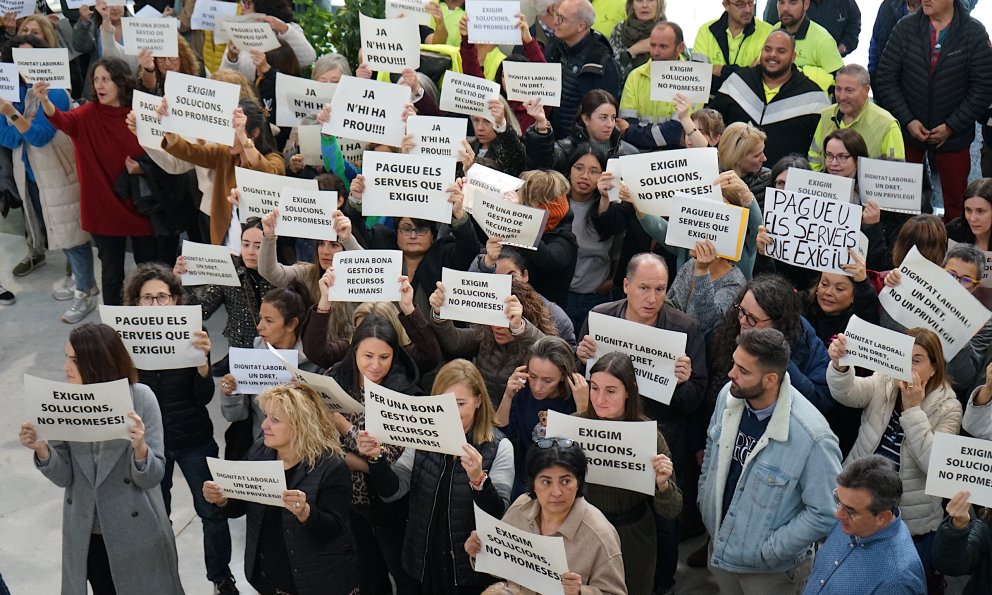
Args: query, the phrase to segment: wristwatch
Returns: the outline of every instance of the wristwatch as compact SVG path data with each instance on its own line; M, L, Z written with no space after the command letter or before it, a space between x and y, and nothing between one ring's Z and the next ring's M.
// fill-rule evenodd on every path
M10 116L9 117L9 118L11 122L15 122L21 118L21 115L15 111L15 113Z

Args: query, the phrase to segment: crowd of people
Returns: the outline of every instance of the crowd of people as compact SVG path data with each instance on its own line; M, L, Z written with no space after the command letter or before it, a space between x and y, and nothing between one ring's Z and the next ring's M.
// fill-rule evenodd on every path
M116 331L93 321L74 326L66 346L65 381L77 385L127 379L134 402L128 441L45 441L30 422L20 425L20 438L41 474L63 489L62 593L182 593L170 506L175 466L183 473L202 523L205 577L219 594L237 593L229 519L246 516L245 577L262 594L509 594L530 590L476 571L476 508L520 530L563 538L568 567L560 582L563 594L674 594L680 542L706 534L707 544L688 556L688 565L708 569L722 594L944 593L946 576L970 575L965 593L992 594L992 516L963 491L948 501L925 492L935 433L992 439L992 322L985 325L950 359L935 328L904 328L881 306L879 292L904 282L898 269L913 248L989 309L992 299L984 274L992 243L992 43L963 0L884 1L876 18L867 67L844 60L857 46L862 17L855 0L777 0L757 19L755 0L723 0L723 13L702 25L689 48L682 27L666 19L665 0L537 0L533 23L518 15L520 47L469 43L465 0L426 1L431 26L420 26L424 71L388 75L334 53L317 57L287 0L241 0L238 11L270 25L280 47L267 52L239 50L190 25L195 3L146 2L180 21L178 59L125 54L121 8L102 0L57 14L5 15L2 60L12 62L12 48L69 48L72 89L19 80L19 102L0 101L0 203L25 211L25 255L11 273L22 278L46 263L46 250L62 249L68 265L52 296L70 303L61 320L80 324L98 305L201 306L204 320L224 306L230 347L297 351L299 369L331 377L355 402L364 403L369 382L413 397L454 393L466 441L460 457L401 447L366 432L364 413L335 413L302 381L245 395L205 330L191 340L208 363L178 370L137 370ZM276 125L276 75L304 76L330 84L352 75L410 88L409 113L462 118L468 132L448 194L453 217L446 223L406 216L363 216L361 155L344 154L345 140L322 133L320 164L304 159L299 131ZM720 256L709 239L689 249L668 245L668 220L643 212L634 191L607 167L615 156L715 147L720 174L712 181L725 202L750 212L739 261ZM843 274L804 269L771 258L761 216L766 188L781 188L796 168L852 179L868 250L852 252ZM165 133L158 148L139 145L133 91L162 95L169 72L235 83L240 89L232 147ZM588 481L589 461L578 441L547 433L548 412L595 420L657 422L653 494ZM278 211L238 222L237 169L309 180L337 195L333 241L280 236ZM546 212L543 232L533 249L515 248L487 235L469 213L463 177L480 165L521 179L508 200ZM674 355L674 394L666 403L648 395L633 359L590 334L590 313L686 335L684 350ZM398 302L332 302L337 252L394 249L403 257ZM918 163L940 180L943 217L933 214L931 176L924 175L916 215L882 210L858 191L858 169L864 157ZM443 268L512 276L504 327L442 319L449 291L441 282ZM849 347L844 332L853 316L913 337L911 382L841 363ZM281 508L231 498L212 478L205 459L222 454L227 460L280 461L287 477ZM652 101L651 63L678 59L712 64L711 98L706 104ZM561 63L561 106L507 99L502 65L508 61ZM233 247L237 285L184 286L180 239ZM488 102L491 118L442 112L438 88L445 69L499 83L502 97ZM984 142L981 178L969 183L971 146L980 127ZM218 445L207 406L215 402L230 425ZM401 147L369 142L364 151L407 152ZM0 285L0 305L15 307L15 295ZM329 105L307 121L327 123Z

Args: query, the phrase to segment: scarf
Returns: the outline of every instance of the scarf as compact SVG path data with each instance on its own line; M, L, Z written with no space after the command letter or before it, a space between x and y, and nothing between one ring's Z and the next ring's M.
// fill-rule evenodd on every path
M548 211L548 217L544 232L547 233L553 230L563 220L569 209L568 198L564 195L556 198L540 206Z
M649 21L641 21L631 15L620 24L620 38L624 48L628 48L642 40L648 38L657 21L653 20ZM665 17L661 17L661 21Z

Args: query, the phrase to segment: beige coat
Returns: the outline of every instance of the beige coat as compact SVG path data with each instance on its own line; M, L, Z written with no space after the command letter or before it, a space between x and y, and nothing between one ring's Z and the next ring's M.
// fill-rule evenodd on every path
M903 519L913 535L921 535L936 530L944 516L940 498L924 494L934 432L959 434L963 409L950 386L945 384L926 395L921 405L904 410L900 419L904 434L900 452L901 457L899 473L903 483L903 495L900 503ZM827 373L827 382L834 400L844 405L864 409L858 437L846 460L852 460L875 453L899 398L899 389L896 381L884 375L876 374L869 377L855 377L853 367L848 367L847 372L840 372L831 364Z

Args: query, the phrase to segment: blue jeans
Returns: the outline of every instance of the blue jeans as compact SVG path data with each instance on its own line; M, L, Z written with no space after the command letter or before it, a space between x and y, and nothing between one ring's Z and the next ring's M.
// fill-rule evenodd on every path
M232 576L229 566L232 550L231 539L227 518L215 507L206 502L202 494L203 483L212 479L205 457L218 457L219 448L212 438L208 443L196 447L179 450L166 450L165 476L161 484L167 514L171 514L171 491L174 468L178 463L192 493L195 511L202 521L203 527L205 562L208 580L216 582Z
M94 260L91 243L86 243L72 248L62 249L69 263L70 267L75 277L75 283L77 291L87 292L93 289L96 284L94 272Z
M593 307L611 301L611 295L608 293L604 294L596 293L581 294L570 291L568 293L567 307L565 309L567 315L571 319L576 336L576 341L579 342L584 338L579 336L583 324L586 320L588 314Z

